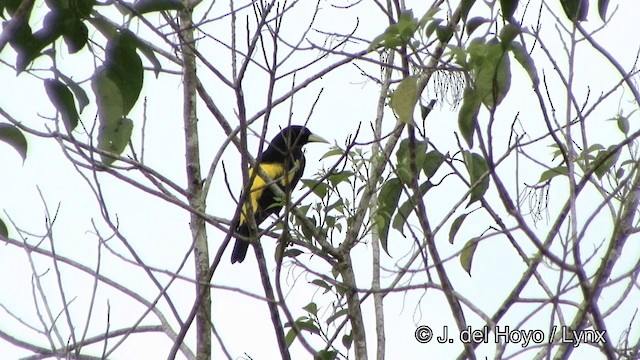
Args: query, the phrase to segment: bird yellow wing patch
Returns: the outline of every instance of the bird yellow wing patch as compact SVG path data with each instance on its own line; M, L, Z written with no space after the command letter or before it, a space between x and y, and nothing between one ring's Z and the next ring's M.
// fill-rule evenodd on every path
M286 187L293 179L298 168L299 170L300 162L296 160L294 167L290 170L288 172L287 176L284 176L285 169L284 164L278 163L264 163L259 165L262 170L265 174L269 175L270 179L266 179L258 174L254 178L250 188L250 194L243 207L240 217L240 225L246 223L246 217L249 211L248 206L249 202L254 213L259 210L258 205L259 201L262 196L265 189L273 182L279 183L282 187ZM253 176L253 169L249 169L248 173L250 180Z

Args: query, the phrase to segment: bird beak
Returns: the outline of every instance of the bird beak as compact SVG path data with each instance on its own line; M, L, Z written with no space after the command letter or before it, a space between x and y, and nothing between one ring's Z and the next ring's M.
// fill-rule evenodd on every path
M327 140L317 135L313 134L310 134L308 138L308 142L314 142L329 143Z

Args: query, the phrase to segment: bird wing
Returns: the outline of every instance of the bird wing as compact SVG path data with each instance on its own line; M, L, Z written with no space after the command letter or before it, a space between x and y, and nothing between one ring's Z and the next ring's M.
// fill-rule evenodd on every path
M286 176L284 176L285 170L284 164L280 163L260 163L259 166L265 174L269 175L270 179L268 180L257 174L254 179L250 188L250 195L248 196L248 200L243 206L239 224L241 225L246 223L246 217L249 211L248 208L248 203L251 203L251 208L254 214L260 210L265 210L263 209L259 209L259 203L264 191L272 183L271 181L278 183L281 189L285 189L287 185L292 183L296 176L296 172L300 169L301 164L299 160L296 160L293 168L288 171ZM249 169L249 178L253 178L253 169Z

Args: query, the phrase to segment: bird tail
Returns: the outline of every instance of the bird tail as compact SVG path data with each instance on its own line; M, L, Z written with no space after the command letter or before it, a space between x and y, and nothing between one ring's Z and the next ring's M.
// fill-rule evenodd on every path
M237 237L232 253L231 258L231 262L232 264L237 262L241 263L245 259L249 245L249 242L241 239L240 237ZM248 227L245 223L237 228L236 233L244 237L248 237L249 235Z

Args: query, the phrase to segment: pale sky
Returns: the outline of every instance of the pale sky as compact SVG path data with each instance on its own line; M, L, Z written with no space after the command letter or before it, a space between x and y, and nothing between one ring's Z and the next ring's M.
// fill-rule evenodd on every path
M30 243L45 233L45 204L56 219L52 235L57 253L95 269L98 257L98 240L91 220L105 238L112 234L100 216L93 192L53 140L27 135L29 149L25 163L12 148L1 142L0 216L8 226L10 238L18 237L12 222L29 233ZM183 209L138 190L106 174L97 173L111 214L124 235L147 265L174 273L191 246L188 215ZM313 132L340 146L362 124L360 142L372 141L370 126L375 114L380 87L365 78L354 65L346 65L299 92L294 99L293 123L303 123L321 88L323 92L308 125ZM157 79L147 71L142 95L131 115L134 120L134 143L139 151L144 97L147 101L145 163L181 186L185 184L181 78L164 72ZM429 325L439 336L444 325L457 336L457 330L444 295L434 290L424 291L390 293L385 299L387 359L450 359L462 350L461 342L421 344L413 338L417 325ZM212 321L233 358L273 359L279 357L266 303L231 290L213 289ZM474 256L471 278L454 257L445 266L456 289L491 317L526 268L502 236L484 240ZM0 278L4 291L0 292L0 330L48 348L46 338L7 315L7 310L40 329L32 287L32 270L25 250L0 245ZM0 106L17 119L40 131L53 127L54 110L39 79L24 73L18 76L4 64L0 68ZM459 252L468 240L495 224L481 210L468 217L454 244L448 244L448 230L454 217L478 206L462 207L450 218L445 217L465 191L457 181L444 182L442 187L424 197L432 225L446 223L435 239L443 259ZM497 113L496 126L505 126L504 139L493 139L504 148L509 136L508 127L517 113L530 139L546 132L532 96L531 82L513 58L511 90ZM629 71L637 55L640 41L634 32L639 2L610 1L609 13L617 9L613 20L595 37ZM371 40L385 29L386 20L375 6L363 4L342 10L322 0L315 28L345 34L357 27L356 37ZM108 307L111 330L133 325L146 308L102 283L97 288L88 337L105 332ZM575 95L582 102L590 88L592 101L620 80L612 67L584 43L576 55ZM151 301L159 292L143 271L101 247L100 272ZM84 330L95 279L61 264L62 280L78 336ZM252 249L243 264L230 265L228 248L212 282L216 285L236 287L262 297L263 291ZM297 269L282 279L286 285L297 284L286 300L295 317L305 315L302 309L312 298L320 307L319 313L325 320L334 298L308 283L316 278ZM439 103L427 120L428 138L443 152L456 153L457 111L445 102ZM109 358L118 359L164 359L172 344L163 333L130 336ZM626 113L638 108L619 90L604 107L592 115L594 125L588 128L591 142L618 143L623 138L613 122L602 122L622 108ZM225 137L212 114L199 102L202 165L205 174ZM207 206L207 214L230 219L236 206L225 185L222 167L216 170ZM233 126L237 126L235 99L204 66L198 67L200 78ZM65 45L59 45L62 71L79 81L87 79L95 70L87 49L76 56L68 55ZM62 307L52 261L34 255L35 272L42 275L42 283L55 317ZM636 285L623 305L606 323L612 325L609 335L616 342L640 304L640 291ZM371 287L371 246L369 238L351 252L360 289ZM391 257L382 253L382 264L387 270L405 264L412 243L394 231L388 240ZM265 105L265 79L252 69L244 85L250 116ZM542 68L549 78L551 97L558 100L557 117L564 120L565 94L551 66L537 49L533 55L542 77ZM178 280L167 290L183 318L189 313L195 292L192 282ZM307 145L305 178L311 178L320 168L329 168L336 158L320 159L330 148L323 144ZM231 145L222 157L231 189L237 197L242 182L238 151ZM204 37L197 49L229 75L228 51ZM592 223L585 240L596 245L612 233L606 213ZM372 298L362 303L370 358L376 354ZM549 212L552 220L565 199L566 181L555 179L550 192ZM289 102L274 109L266 138L270 139L288 122ZM537 304L515 306L499 324L515 327ZM541 329L548 336L549 308L520 325L525 330ZM533 164L520 170L520 180L534 185L544 168ZM31 354L0 340L0 353L5 359L21 358ZM284 18L284 37L295 41L305 23ZM226 234L210 226L208 232L212 259ZM604 356L588 346L579 346L571 355L577 359L600 359ZM88 82L82 85L93 102L81 113L82 120L91 123L97 111ZM227 20L207 25L206 32L227 40ZM602 198L593 191L579 200L585 215ZM273 238L262 237L269 268L275 270ZM531 148L538 158L551 159L550 140ZM602 25L594 3L585 27L593 29ZM622 254L621 265L638 262L638 246ZM492 341L478 348L478 357L494 357L496 344ZM112 237L107 244L130 260L131 256L119 240ZM331 272L323 262L305 257L309 267L326 274ZM405 1L418 18L425 12L423 1ZM216 1L209 18L228 12L228 3ZM469 310L465 320L475 330L485 322ZM291 347L293 359L310 358L297 341ZM534 229L542 238L552 224L544 218ZM422 272L404 280L400 285L421 283L427 279ZM16 54L8 46L0 56L3 62L14 63ZM379 66L358 62L359 67L379 77ZM486 16L486 6L479 2L469 16ZM190 257L180 275L193 277L193 261ZM542 22L542 34L556 32L553 22ZM549 34L547 46L563 52L560 43ZM165 301L157 307L177 326ZM276 87L276 94L283 94L291 85L290 79ZM87 348L87 354L100 355L103 343ZM540 289L530 284L523 293L534 298ZM513 172L515 164L511 158L498 171ZM385 131L395 122L391 111L386 111ZM322 344L317 335L304 334L314 347ZM298 4L294 14L305 14L310 2ZM345 51L357 51L366 48L364 43L350 44ZM225 357L214 338L213 358ZM311 32L310 37L321 45L325 35ZM383 288L395 278L383 271ZM195 352L195 337L192 331L186 341ZM517 359L530 359L537 350L521 353ZM523 249L533 255L535 248L523 240ZM616 300L605 294L599 301L604 305ZM631 120L631 132L637 130L637 113ZM252 136L249 146L256 152L258 139ZM151 314L141 324L158 324ZM67 322L61 321L62 334L68 336ZM47 60L38 60L37 67L49 68ZM295 79L299 83L309 74L302 71ZM52 77L49 71L37 71L37 76ZM558 276L541 265L540 273ZM284 71L297 67L302 55ZM339 59L329 58L315 70ZM318 201L312 194L302 204ZM487 196L497 199L492 185ZM169 276L156 274L163 284ZM259 122L252 128L258 132L263 124ZM165 69L178 69L163 61ZM140 174L124 173L140 180ZM479 115L487 122L486 110Z

